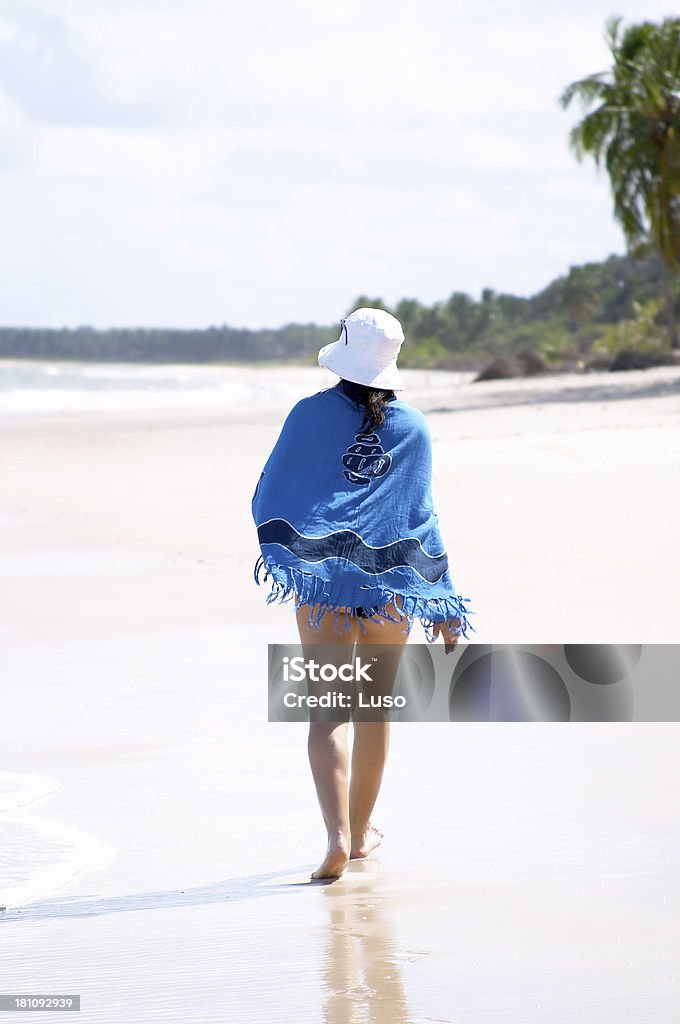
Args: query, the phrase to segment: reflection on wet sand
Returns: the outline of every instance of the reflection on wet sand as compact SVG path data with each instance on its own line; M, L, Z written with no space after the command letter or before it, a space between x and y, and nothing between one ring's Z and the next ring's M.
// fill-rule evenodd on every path
M329 914L328 937L322 964L322 978L325 988L323 1011L325 1024L408 1024L410 1017L403 983L399 954L395 952L388 896L377 891L376 883L380 869L377 861L352 862L345 880L351 884L324 886L323 893Z

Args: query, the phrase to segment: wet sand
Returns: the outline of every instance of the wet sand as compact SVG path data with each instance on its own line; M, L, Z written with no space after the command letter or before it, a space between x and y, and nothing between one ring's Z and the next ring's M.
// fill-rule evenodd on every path
M387 835L381 850L331 885L308 884L323 849L321 822L306 761L304 725L266 723L266 644L296 640L290 607L268 608L251 578L256 548L249 498L286 410L51 417L3 423L0 563L4 741L0 772L53 778L56 789L19 812L80 830L113 852L107 863L91 864L56 891L36 891L0 915L3 993L81 993L81 1020L323 1022L527 1021L676 1022L680 1014L678 983L680 810L676 798L679 761L676 723L397 725L376 819ZM436 503L456 583L472 600L478 642L674 642L677 613L680 375L676 369L458 387L447 375L412 375L406 398L428 413L434 443ZM331 381L311 370L309 392Z

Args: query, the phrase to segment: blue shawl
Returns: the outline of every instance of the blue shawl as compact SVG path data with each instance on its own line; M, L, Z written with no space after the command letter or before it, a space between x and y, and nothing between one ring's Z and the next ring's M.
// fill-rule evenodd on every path
M364 433L365 415L339 385L300 400L291 410L258 481L251 505L261 551L254 572L256 584L272 578L267 603L295 600L295 608L311 604L310 625L319 625L325 612L345 609L345 624L362 607L370 619L379 613L396 622L420 619L430 642L433 625L459 617L463 636L473 627L467 621L466 599L458 596L452 582L431 493L432 453L428 426L422 413L398 398L387 404L385 423L372 433ZM399 621L386 611L392 602L400 613Z

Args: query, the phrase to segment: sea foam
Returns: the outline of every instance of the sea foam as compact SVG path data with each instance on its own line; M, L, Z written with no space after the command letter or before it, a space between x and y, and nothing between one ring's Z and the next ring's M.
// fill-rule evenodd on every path
M0 906L11 908L50 894L60 889L82 872L104 866L115 858L116 852L112 847L82 830L36 812L36 804L52 796L61 786L58 780L35 773L6 773L0 773Z

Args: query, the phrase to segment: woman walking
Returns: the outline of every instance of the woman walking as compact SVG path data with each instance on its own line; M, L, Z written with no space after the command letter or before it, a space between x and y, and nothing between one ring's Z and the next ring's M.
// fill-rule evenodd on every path
M261 550L255 569L255 582L272 581L267 603L294 600L301 645L324 645L327 652L337 652L338 664L346 662L348 650L370 646L374 658L378 645L401 652L416 619L421 621L429 642L442 635L448 652L454 650L460 636L467 637L469 610L452 583L431 492L432 463L430 434L423 414L395 396L403 387L396 360L404 337L399 321L383 310L361 308L342 321L341 338L321 350L317 361L341 377L338 385L303 399L291 410L257 484L251 504ZM318 720L311 720L308 745L310 763L328 836L326 855L312 878L339 877L351 858L365 857L381 842L382 834L369 821L381 784L389 740L389 721L355 721L350 763L347 722ZM389 691L398 667L398 658L384 660L381 685Z

